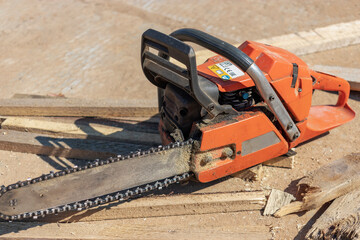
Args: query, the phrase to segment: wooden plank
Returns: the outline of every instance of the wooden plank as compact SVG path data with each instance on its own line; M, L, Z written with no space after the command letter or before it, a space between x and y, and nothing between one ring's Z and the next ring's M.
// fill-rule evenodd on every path
M127 154L132 151L136 151L139 149L146 149L150 147L147 145L133 144L114 141L107 141L86 139L55 137L42 134L27 132L21 132L10 130L0 130L0 149L8 151L28 153L34 154L70 158L90 160L100 159L104 159L122 154ZM138 137L142 137L140 133Z
M157 114L158 110L157 101L153 100L100 100L75 99L61 98L47 98L19 99L16 98L12 99L0 99L0 115L7 116L77 116L100 117L127 117L150 116Z
M360 214L359 210L360 202L360 190L356 190L334 200L331 204L326 210L316 221L312 226L312 227L306 235L306 239L360 239Z
M263 169L261 164L255 166L238 172L231 175L233 177L240 178L246 181L258 181L262 179L263 175Z
M294 168L295 157L296 153L294 150L289 150L289 152L281 156L274 158L262 163L265 166L276 167L292 169Z
M39 133L44 134L49 134L57 136L62 136L82 138L107 140L120 141L137 144L144 144L148 145L161 144L161 140L159 135L155 129L147 129L147 124L144 128L139 125L132 125L126 124L122 126L109 126L101 124L83 121L67 122L57 122L38 119L33 119L17 117L8 117L1 124L2 129Z
M263 163L264 166L276 167L283 168L293 169L294 168L295 156L285 157L281 156L270 160Z
M272 239L269 226L255 225L247 225L236 223L229 224L227 220L221 216L216 216L217 219L221 218L224 223L218 222L215 224L211 222L204 222L203 217L197 217L193 216L191 220L192 224L188 224L190 219L181 219L177 217L145 219L135 220L112 220L97 222L81 222L68 224L64 223L54 223L48 224L29 222L16 222L10 223L4 222L0 222L0 239L16 239L20 240L35 239L95 239L99 240L104 239L146 239L151 240L174 239L205 239L209 240L230 239L248 240L267 239Z
M360 43L360 20L350 22L335 24L324 27L316 28L312 30L278 36L265 39L255 40L258 42L276 46L287 50L299 56L312 53L354 45ZM197 61L199 64L215 54L213 52L206 50L196 51ZM233 45L237 47L242 43L237 43Z
M184 194L164 196L154 196L145 198L141 198L120 204L112 204L99 208L87 210L79 212L74 211L57 215L51 215L39 220L47 222L73 222L86 221L84 222L118 219L141 218L169 216L194 215L216 213L247 211L254 211L263 209L265 205L266 199L264 190L255 192L242 192L220 193L192 194Z
M360 91L360 69L356 68L351 68L335 66L313 65L312 68L314 70L330 74L340 77L346 80L350 83L350 89L354 91Z
M265 216L274 214L277 210L295 200L295 198L294 196L290 194L276 189L272 189L265 207L263 214Z
M353 153L324 166L308 175L299 181L297 195L303 197L301 201L295 201L279 209L274 215L275 216L280 217L291 213L314 209L320 207L325 203L354 190L360 187L360 153Z

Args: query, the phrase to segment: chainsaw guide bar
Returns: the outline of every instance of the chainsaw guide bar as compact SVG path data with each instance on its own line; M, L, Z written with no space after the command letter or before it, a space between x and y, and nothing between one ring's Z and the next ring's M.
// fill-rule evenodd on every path
M123 202L128 199L156 189L161 189L171 184L177 183L190 178L194 175L189 172L190 168L189 163L194 140L190 139L184 142L177 142L169 145L138 152L124 156L113 157L103 161L97 161L93 163L88 163L86 166L70 168L64 170L13 184L6 187L2 186L0 192L0 218L7 220L17 220L42 217L46 215L75 210L82 210L110 202L115 201ZM49 209L49 204L53 205Z

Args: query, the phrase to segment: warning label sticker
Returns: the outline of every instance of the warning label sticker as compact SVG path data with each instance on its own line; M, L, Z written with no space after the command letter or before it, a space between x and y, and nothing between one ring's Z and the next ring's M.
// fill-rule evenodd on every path
M223 80L230 80L244 75L244 72L242 71L236 66L229 61L223 61L225 62L218 63L214 65L209 66L208 68Z

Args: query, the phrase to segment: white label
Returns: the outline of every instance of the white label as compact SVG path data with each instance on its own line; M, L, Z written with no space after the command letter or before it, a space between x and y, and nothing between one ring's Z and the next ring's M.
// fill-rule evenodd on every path
M241 71L238 67L234 65L229 61L223 61L225 62L218 63L214 65L207 67L223 80L228 80L239 77L245 75L243 71Z
M216 65L229 75L232 79L233 78L239 77L244 75L244 72L239 69L239 68L234 65L229 61L225 61L217 64Z

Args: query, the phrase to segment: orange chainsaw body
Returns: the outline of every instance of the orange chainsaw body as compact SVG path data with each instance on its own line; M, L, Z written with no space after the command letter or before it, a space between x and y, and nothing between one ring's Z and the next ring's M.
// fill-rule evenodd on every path
M159 89L159 98L161 117L159 128L162 140L165 145L174 141L183 141L190 138L195 139L194 152L191 158L191 168L200 182L208 182L234 173L287 153L295 146L322 134L353 119L356 115L347 103L350 90L349 83L343 79L330 75L312 70L297 56L283 49L247 40L237 48L215 37L195 29L181 29L167 35L151 29L143 34L142 45L142 65L145 76ZM313 90L338 91L338 100L336 105L312 106ZM191 46L183 42L190 41L219 54L210 58L204 63L197 67L195 53ZM177 65L172 59L183 65Z
M293 119L301 133L300 137L294 141L288 141L280 129L276 127L263 112L251 107L237 116L215 123L210 123L200 128L201 134L201 141L200 152L194 156L194 165L193 170L200 182L208 182L234 173L287 153L292 148L303 142L320 135L355 118L355 113L347 104L350 88L348 82L343 79L323 73L310 70L302 60L293 54L283 49L254 42L247 41L238 48L254 60L278 95ZM198 73L218 86L219 91L229 92L254 86L254 82L246 72L243 76L228 80L224 80L209 69L215 64L226 61L224 57L217 55L209 59L203 64L198 66ZM311 106L312 95L314 89L340 92L336 106ZM298 71L297 80L294 87L290 87L293 80L293 63L298 64ZM222 151L227 147L231 147L234 153L231 157L222 158ZM211 155L212 163L205 164L202 154ZM161 130L163 142L168 143L171 139ZM161 122L159 128L163 129Z

